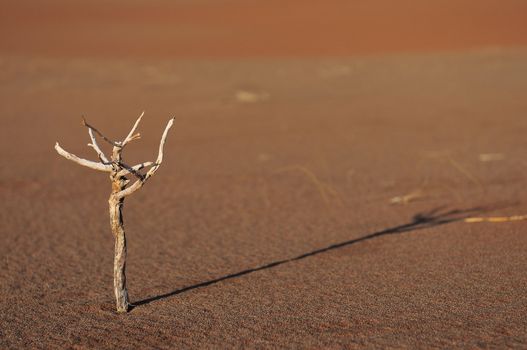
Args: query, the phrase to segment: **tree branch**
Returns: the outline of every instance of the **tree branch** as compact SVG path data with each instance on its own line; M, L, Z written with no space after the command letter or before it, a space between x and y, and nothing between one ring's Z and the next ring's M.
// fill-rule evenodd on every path
M136 176L139 180L143 180L144 179L144 175L143 175L134 169L130 166L122 162L118 162L117 164L121 170L119 173L124 170Z
M91 161L77 157L77 156L66 151L60 146L58 142L55 145L55 149L59 155L78 164L95 170L107 172L111 172L113 168L109 165L107 165L100 163Z
M87 145L94 149L98 156L102 163L109 163L109 161L108 159L99 147L93 132L92 128L89 127L88 129L89 135L91 139L92 142L89 144Z
M104 136L102 133L92 126L86 122L85 118L83 116L82 120L82 124L97 133L100 137L113 146L119 147L121 146L120 143L116 142L113 141Z
M163 160L163 151L166 140L168 133L174 122L174 118L171 118L168 122L166 127L162 135L159 147L159 150L157 159L150 170L144 175L143 179L139 179L134 182L131 186L117 193L116 196L119 198L123 198L133 193L142 187L150 177L154 175L154 174L160 166Z
M163 152L164 144L165 144L168 133L168 132L172 126L175 118L174 117L169 120L165 129L162 136L159 147L158 157L155 163L158 167L162 162L163 158Z
M116 176L124 176L134 172L137 172L142 169L153 165L155 163L151 162L147 162L141 163L131 167L121 162L120 164L123 168L123 170L119 171Z
M131 130L124 140L121 144L121 147L123 147L128 143L132 141L140 138L140 134L134 134L145 112L143 111L138 118L135 123Z

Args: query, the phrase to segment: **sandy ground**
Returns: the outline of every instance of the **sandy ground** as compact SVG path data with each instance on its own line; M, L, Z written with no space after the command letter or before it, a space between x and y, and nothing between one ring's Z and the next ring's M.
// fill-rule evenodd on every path
M0 262L0 349L47 348L527 348L526 221L468 224L464 217L526 214L527 48L459 50L455 52L401 53L332 58L319 54L287 58L276 48L256 59L243 45L217 56L192 59L175 51L133 56L138 48L122 44L129 58L121 59L119 45L87 57L78 45L55 46L45 53L37 43L53 21L42 15L43 27L28 45L13 46L5 38L0 41ZM165 150L165 163L147 186L126 201L124 212L129 245L128 278L131 299L137 306L125 316L113 312L112 279L113 242L107 215L108 177L60 158L53 150L55 140L79 156L95 159L80 121L81 114L111 137L122 138L143 108L147 110L141 129L143 139L129 147L125 155L130 163L154 159L161 132L170 115L177 118ZM513 44L495 39L488 45L505 47ZM442 48L438 39L429 48ZM303 55L300 43L294 54Z

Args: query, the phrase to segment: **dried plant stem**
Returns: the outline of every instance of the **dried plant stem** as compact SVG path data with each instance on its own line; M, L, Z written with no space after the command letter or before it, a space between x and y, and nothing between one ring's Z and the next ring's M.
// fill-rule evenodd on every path
M516 216L495 217L470 217L463 220L467 223L479 223L483 222L498 223L505 222L520 221L527 220L527 215L514 215Z
M126 284L126 257L127 253L126 238L123 221L122 212L125 197L133 193L143 186L146 181L157 171L163 160L163 150L168 132L172 125L174 118L170 119L162 135L157 158L155 162L146 162L132 166L126 165L122 160L122 152L125 145L132 141L140 138L139 134L135 132L144 114L144 111L137 120L131 130L123 141L113 141L109 139L83 119L83 125L87 127L91 141L88 145L95 150L100 162L95 162L80 158L62 149L58 143L55 146L56 151L65 158L85 167L110 173L112 189L109 199L109 211L111 228L114 238L115 247L114 254L114 290L116 301L116 308L118 312L127 312L130 308L129 296ZM107 157L96 142L95 134L113 146L111 158ZM125 176L133 175L138 179L128 188L130 181ZM141 169L152 167L144 174L140 174Z
M112 180L112 192L109 199L109 209L111 229L115 240L114 261L114 290L116 301L116 308L118 312L127 312L130 307L128 293L126 285L126 274L125 276L127 250L126 243L126 238L123 221L122 212L124 202L124 198L120 198L116 196L125 186L125 181L123 177L114 177Z

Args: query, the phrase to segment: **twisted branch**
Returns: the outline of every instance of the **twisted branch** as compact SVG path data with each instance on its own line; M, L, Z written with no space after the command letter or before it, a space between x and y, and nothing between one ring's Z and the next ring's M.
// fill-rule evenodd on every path
M121 191L116 194L117 198L123 198L133 193L143 186L150 177L153 176L161 164L163 160L163 151L167 136L169 131L173 124L174 118L171 118L167 124L162 136L159 147L158 156L156 161L153 165L151 169L144 175L143 179L139 179L135 182L129 187Z
M66 151L56 142L55 148L58 153L65 158L83 166L97 170L112 173L112 178L119 179L129 174L133 175L138 178L131 186L123 189L115 194L117 198L121 199L133 193L143 186L150 177L153 176L163 162L163 152L168 133L174 122L174 117L169 120L163 132L159 146L157 158L155 162L145 162L132 166L125 164L121 159L121 154L125 145L132 141L140 138L140 133L135 133L141 120L145 113L142 112L126 137L122 142L115 142L107 138L101 132L91 125L83 118L82 124L87 127L91 142L87 145L94 149L100 161L96 162L80 158ZM113 150L111 160L106 156L99 146L94 133L113 146ZM151 167L146 174L142 175L139 171L147 167ZM126 180L125 187L128 182Z
M140 138L140 133L134 134L145 112L143 111L138 118L135 123L131 130L124 140L121 144L121 148L122 148L128 143L132 141Z
M60 146L58 142L57 142L54 147L58 154L69 160L70 160L78 164L95 170L107 172L111 172L113 170L112 166L106 164L90 161L79 157L73 154L66 151Z
M82 124L95 132L104 140L110 144L115 147L115 146L120 147L120 143L119 142L115 142L111 140L106 137L98 130L86 122L85 118L83 116L82 120Z
M117 174L118 177L125 176L131 173L133 174L145 168L153 165L155 163L151 162L144 162L131 167L121 162L120 164L124 169L119 171Z
M101 161L102 162L107 164L110 163L108 159L100 148L93 133L93 129L90 127L88 127L89 136L90 136L92 142L88 144L88 146L93 148Z
M83 119L83 125L87 127L91 142L87 145L94 149L100 161L96 162L80 158L64 150L57 142L55 148L59 155L80 165L104 172L109 172L112 183L112 190L109 200L109 208L111 228L115 239L114 258L114 291L116 299L116 308L118 312L126 312L130 310L130 306L125 274L127 250L126 245L126 238L122 216L124 198L138 190L156 172L163 160L163 150L169 130L173 124L174 118L169 120L161 138L156 162L144 162L131 167L122 161L122 150L130 142L140 138L140 133L135 133L144 114L144 111L138 118L130 131L124 140L120 142L114 142L107 138ZM107 142L113 146L112 154L109 160L99 146L94 133L96 133ZM137 180L129 187L130 180L124 176L129 174L136 176ZM151 167L144 175L139 172L142 168Z

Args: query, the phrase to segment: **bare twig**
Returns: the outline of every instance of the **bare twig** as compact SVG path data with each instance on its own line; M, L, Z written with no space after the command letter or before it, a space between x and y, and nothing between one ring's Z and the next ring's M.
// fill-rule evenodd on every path
M161 163L162 163L163 157L163 152L164 144L165 144L168 133L168 132L172 126L175 118L174 117L170 119L164 131L160 142L158 156L156 162L158 168Z
M125 170L120 170L118 174L124 172L126 172L126 174L130 174L135 175L138 179L142 180L144 177L144 176L132 167L122 162L117 162L119 163L114 163L122 169L124 169Z
M300 165L292 165L276 170L277 174L278 173L289 171L293 171L297 170L306 175L309 180L314 184L325 204L329 207L332 197L337 200L338 204L342 206L342 198L340 194L329 184L324 182L317 177L313 172L304 166Z
M150 177L154 175L154 174L162 163L163 159L163 150L166 139L169 131L173 124L174 118L171 118L168 123L164 131L160 142L158 156L156 161L153 165L151 169L146 173L143 179L139 179L135 182L129 187L123 190L116 194L118 198L123 198L133 193L143 186Z
M92 142L89 144L87 145L93 148L97 154L102 163L108 164L109 162L108 158L105 155L98 145L98 144L95 137L93 133L93 129L89 127L88 130L88 132Z
M483 222L498 223L505 222L520 221L527 220L527 215L514 215L516 216L494 217L471 217L464 219L464 222L469 223L479 223Z
M134 134L145 112L143 111L138 118L135 123L131 130L124 140L121 144L121 147L123 147L128 143L132 141L140 138L140 133Z
M147 162L141 163L131 167L121 162L121 165L124 169L118 172L116 176L122 177L120 176L125 176L131 173L137 172L145 168L153 165L155 163L151 162Z
M78 164L95 170L107 172L112 172L112 166L104 164L87 160L79 157L73 154L66 151L60 146L58 142L55 145L55 149L59 155Z
M452 158L451 156L447 156L446 158L449 164L452 166L472 182L480 187L484 187L481 181L474 175L459 163Z
M393 204L407 204L411 202L412 201L426 197L421 189L417 189L407 194L401 196L397 196L390 199L390 203Z
M111 140L106 137L98 130L86 122L85 118L83 116L82 120L82 124L87 127L91 129L99 135L100 137L113 146L121 147L120 146L120 144Z

